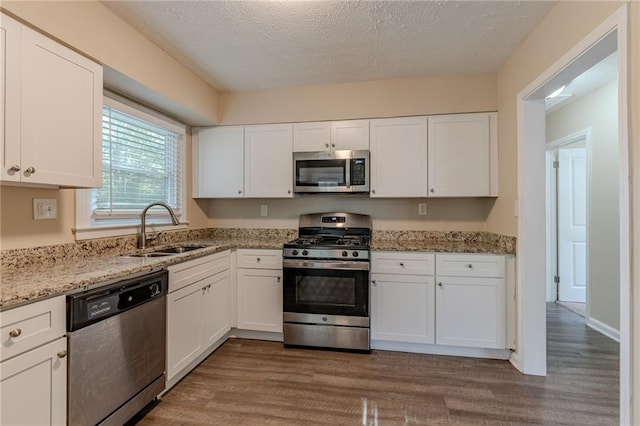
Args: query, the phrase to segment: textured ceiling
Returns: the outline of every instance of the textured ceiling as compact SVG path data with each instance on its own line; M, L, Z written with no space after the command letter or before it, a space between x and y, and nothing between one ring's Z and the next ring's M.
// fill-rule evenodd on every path
M219 90L230 91L375 80L429 75L486 72L495 71L547 13L556 2L528 1L161 1L102 1L103 4Z

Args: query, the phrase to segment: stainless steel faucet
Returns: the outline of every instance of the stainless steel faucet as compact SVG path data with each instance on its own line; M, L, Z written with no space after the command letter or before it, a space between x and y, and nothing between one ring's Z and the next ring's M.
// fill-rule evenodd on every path
M173 210L169 205L163 202L154 202L147 205L143 210L141 214L141 229L139 237L138 248L142 249L146 248L147 242L156 239L160 234L152 238L146 238L146 215L148 211L151 207L158 206L163 207L167 209L171 217L173 225L178 225L180 223Z

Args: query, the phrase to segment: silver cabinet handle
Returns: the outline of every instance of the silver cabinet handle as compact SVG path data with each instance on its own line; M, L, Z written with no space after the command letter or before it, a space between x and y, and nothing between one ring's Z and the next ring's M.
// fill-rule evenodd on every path
M442 282L438 282L438 284L436 284L440 287L443 287L443 283Z
M67 352L66 350L64 351L58 352L57 354L58 358L62 359L66 357L67 356Z
M399 263L400 267L404 268L405 266L404 262L401 262Z
M470 269L474 268L473 267L473 264L469 264L466 266Z
M34 167L28 167L25 171L26 173L33 174L37 171L36 170Z
M22 332L23 331L19 328L15 329L14 329L9 332L9 336L12 338L16 338L20 336Z
M12 171L16 172L20 171L21 167L18 165L13 165L10 169L10 171Z

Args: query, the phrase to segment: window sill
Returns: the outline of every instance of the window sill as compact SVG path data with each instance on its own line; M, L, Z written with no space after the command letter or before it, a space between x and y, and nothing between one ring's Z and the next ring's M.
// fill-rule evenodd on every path
M76 227L72 229L75 235L75 241L112 237L120 236L135 235L140 233L140 223L135 224L121 224L99 225L87 227ZM146 232L148 233L164 231L183 230L188 228L188 222L182 222L178 225L173 225L170 223L146 223Z

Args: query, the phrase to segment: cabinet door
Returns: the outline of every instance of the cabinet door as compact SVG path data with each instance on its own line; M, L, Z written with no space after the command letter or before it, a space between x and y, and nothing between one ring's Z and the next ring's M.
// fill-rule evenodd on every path
M506 338L505 311L505 280L497 278L439 277L438 276L436 288L436 344L486 348L504 349Z
M427 193L427 117L411 117L407 118L379 119L370 121L371 189L370 197L425 197Z
M0 89L2 93L2 111L0 111L0 164L1 168L0 179L4 181L20 181L21 173L11 168L19 168L21 164L20 157L20 71L21 63L20 44L21 24L4 14L0 14Z
M433 344L435 340L435 311L434 278L425 276L380 274L372 274L371 301L371 327L372 339L379 340L412 343L426 343Z
M454 115L429 117L428 122L428 167L429 197L490 196L491 166L490 121L489 114L460 114Z
M257 198L289 198L293 196L293 169L292 142L293 128L291 124L245 126L245 196Z
M207 285L204 296L204 339L205 347L209 347L230 330L229 313L229 309L228 305L230 280L229 271L224 271L208 278L202 283Z
M203 343L203 310L205 287L204 279L167 295L167 381L171 379L206 349Z
M331 148L331 122L311 122L309 123L295 123L293 126L293 152L304 152L325 151Z
M0 363L0 425L66 425L67 366L66 351L68 346L64 337L16 357Z
M331 122L331 140L332 148L336 150L368 150L370 146L369 141L369 120L347 120L343 121Z
M237 328L257 331L282 332L282 296L281 270L249 269L239 268L237 274Z
M194 197L235 198L243 197L244 187L244 127L220 127L208 129L198 129L194 139L194 153L193 164L197 166L194 169Z
M26 27L22 27L21 139L22 143L21 170L23 182L78 187L100 187L102 183L102 90L102 66Z

